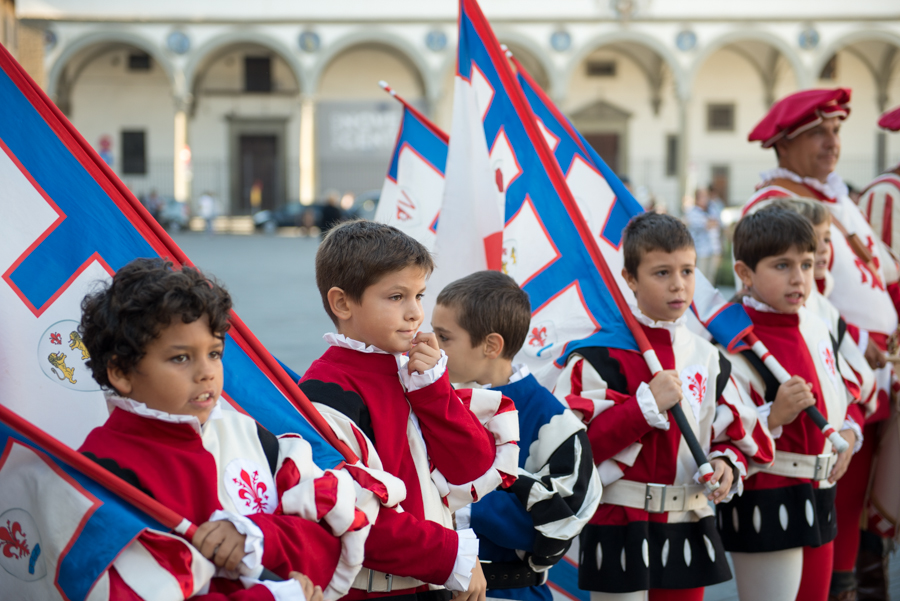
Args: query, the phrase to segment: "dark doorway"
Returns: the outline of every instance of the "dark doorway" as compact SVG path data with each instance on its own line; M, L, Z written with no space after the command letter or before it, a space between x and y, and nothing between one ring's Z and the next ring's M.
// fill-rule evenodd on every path
M588 134L584 136L586 140L600 156L611 170L618 175L621 175L619 171L619 135L614 133L597 133L595 134Z
M240 177L240 196L238 200L238 212L243 214L252 213L265 209L276 209L277 162L277 136L271 135L241 135L239 139Z

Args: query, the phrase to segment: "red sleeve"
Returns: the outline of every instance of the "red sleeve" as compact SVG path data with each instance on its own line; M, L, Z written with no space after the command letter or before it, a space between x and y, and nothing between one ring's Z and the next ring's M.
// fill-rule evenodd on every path
M297 571L307 576L315 584L325 589L331 581L341 555L341 541L318 523L291 515L256 514L248 516L262 531L264 537L262 565L283 578L288 578L290 571Z
M606 396L608 400L612 400L616 404L601 413L588 424L587 434L591 444L594 463L598 465L639 440L654 429L646 420L635 395L626 395L607 389Z
M712 443L710 447L710 452L720 452L725 454L726 450L731 450L736 457L738 462L740 465L735 467L743 466L742 473L747 474L748 463L745 454L734 444L730 442L720 442L718 443ZM731 460L731 456L727 457Z
M865 418L862 406L858 403L853 403L848 406L846 417L847 419L851 419L853 421L862 429L865 423Z
M458 485L473 481L488 471L493 465L495 454L495 443L493 435L481 424L476 416L463 405L450 384L447 371L434 383L422 389L406 393L407 397L418 419L430 458L434 465L451 484Z
M243 589L238 581L232 586L230 581L219 582L225 579L214 579L215 584L225 584L216 588L234 589L229 592L213 592L191 597L191 599L203 601L276 601L273 595L264 585L255 585L248 589ZM140 597L127 585L119 574L115 567L111 567L108 571L109 579L109 598L118 601L143 601Z
M364 567L400 576L409 576L431 584L443 585L449 578L456 560L459 544L456 532L429 520L419 520L409 513L381 507L378 517L371 529L365 545Z

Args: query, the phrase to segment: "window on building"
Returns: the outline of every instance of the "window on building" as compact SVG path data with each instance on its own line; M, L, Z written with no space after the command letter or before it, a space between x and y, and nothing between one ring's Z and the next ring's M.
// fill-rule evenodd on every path
M146 154L146 132L142 130L130 130L121 132L122 164L122 170L123 174L135 174L139 175L147 173Z
M728 131L734 131L735 127L735 107L732 102L731 104L711 104L707 105L707 130L723 132Z
M586 72L589 77L616 77L616 62L611 60L593 60L586 63Z
M821 73L820 71L819 79L824 80L835 80L837 77L837 56L835 53L823 67Z
M665 149L666 147L665 164L665 170L666 176L672 177L678 175L678 144L679 142L677 134L668 134L666 137Z
M149 54L141 52L133 52L129 54L128 61L128 71L149 71L151 68L151 59Z
M268 57L245 57L245 91L250 92L270 92L272 89L271 66L271 59Z

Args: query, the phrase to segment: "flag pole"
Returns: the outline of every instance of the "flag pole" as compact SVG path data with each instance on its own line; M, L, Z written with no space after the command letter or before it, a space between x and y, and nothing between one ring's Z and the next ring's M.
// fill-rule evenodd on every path
M758 356L780 384L784 384L791 378L791 374L785 369L764 344L754 333L750 332L744 337L744 341L748 344L754 353ZM803 410L840 454L849 448L849 443L833 428L816 406L810 406Z
M604 259L595 239L584 221L567 185L557 162L536 125L530 108L506 58L512 55L507 48L495 63L498 67L498 73L510 92L510 98L520 116L526 115L532 118L522 118L522 122L540 155L557 192L567 209L569 214L585 245L635 340L641 353L653 376L664 370L655 351L650 344L643 330L632 313ZM698 467L701 481L709 493L719 489L719 483L710 481L714 472L679 403L669 409L685 440ZM470 1L482 18L477 2ZM493 43L499 45L494 36ZM470 0L460 0L468 4ZM487 48L491 53L494 48Z
M449 143L449 135L432 122L423 114L401 96L383 79L378 82L380 87L397 100L408 110L416 116L425 126L446 143Z

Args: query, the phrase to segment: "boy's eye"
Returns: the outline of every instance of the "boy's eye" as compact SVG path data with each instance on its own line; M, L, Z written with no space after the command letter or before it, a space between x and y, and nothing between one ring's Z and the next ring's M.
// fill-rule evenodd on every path
M694 273L694 269L692 268L686 268L683 270L683 274L687 276L691 275Z
M656 272L656 275L660 276L664 276L668 275L668 270L660 270Z
M184 354L180 354L182 355L178 355L171 358L171 361L175 363L183 363L187 361L188 360L188 356Z
M445 342L449 339L444 335L439 334L438 337L440 341Z
M214 359L221 359L222 355L223 355L223 351L217 350L216 351L212 351L209 356Z
M399 294L396 294L391 296L390 295L389 299L394 301L398 301L403 297Z
M425 294L423 293L418 293L416 296L417 300L421 300L424 298Z

